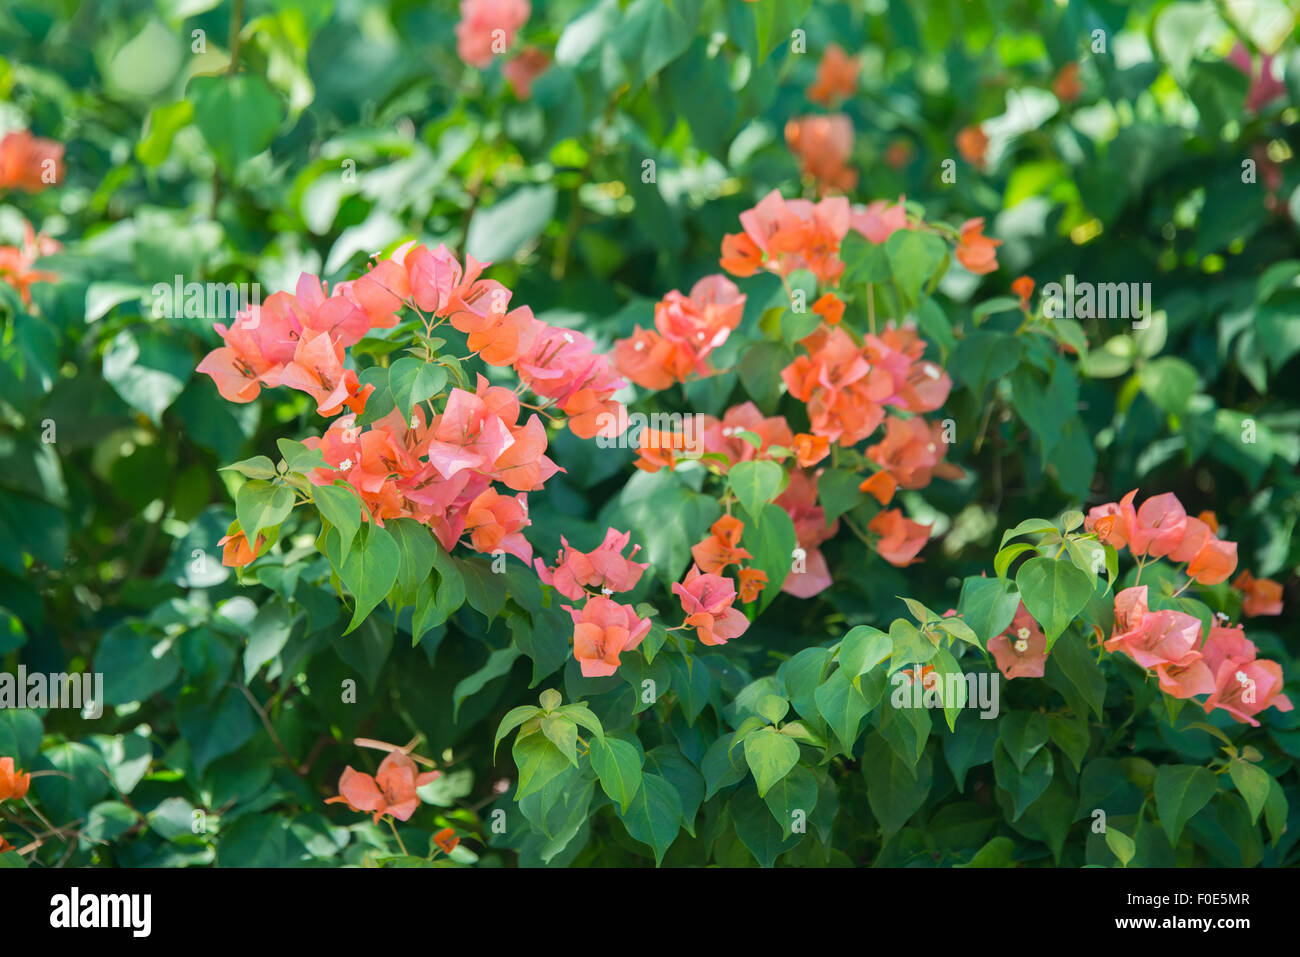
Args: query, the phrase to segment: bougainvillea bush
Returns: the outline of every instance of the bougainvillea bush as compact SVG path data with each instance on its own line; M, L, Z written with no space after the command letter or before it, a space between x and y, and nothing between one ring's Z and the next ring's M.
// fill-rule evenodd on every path
M0 14L0 411L0 614L0 864L8 866L1282 866L1300 861L1300 713L1296 713L1300 414L1300 169L1292 160L1300 99L1297 13L1287 3L711 0L84 3L13 0Z

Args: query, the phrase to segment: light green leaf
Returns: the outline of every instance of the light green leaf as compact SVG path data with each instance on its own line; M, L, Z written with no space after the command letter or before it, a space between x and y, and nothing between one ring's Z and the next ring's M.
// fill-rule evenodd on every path
M739 463L732 468L728 477L731 488L753 521L762 516L764 506L773 501L780 492L784 477L784 473L780 466L774 462L762 460L754 460Z
M414 406L438 394L446 384L448 377L446 367L433 363L427 363L413 356L405 356L394 362L389 369L389 391L397 407L404 415L409 416Z
M264 480L254 479L243 484L236 496L236 517L250 544L255 543L257 534L263 529L272 528L282 523L294 508L295 498L293 490L283 485L274 485Z
M799 761L799 746L795 741L772 728L759 728L747 736L744 742L744 751L747 764L754 775L759 796L764 797L770 788L784 777Z
M626 813L641 787L643 758L641 753L631 742L615 737L593 740L590 750L591 763L606 794Z
M312 486L311 493L314 501L323 518L336 529L340 537L340 560L346 558L362 522L362 503L355 493L347 485L332 485Z
M1069 562L1038 556L1025 562L1016 573L1016 583L1025 607L1044 630L1049 650L1060 635L1084 608L1092 594L1093 586L1089 576Z
M400 564L400 551L392 536L384 529L372 524L368 525L359 545L344 558L336 569L342 582L354 596L355 604L352 619L344 635L353 631L391 590L396 580Z

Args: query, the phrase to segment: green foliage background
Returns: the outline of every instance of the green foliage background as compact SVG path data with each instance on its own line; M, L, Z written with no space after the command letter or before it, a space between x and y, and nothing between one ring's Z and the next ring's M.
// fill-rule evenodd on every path
M31 309L0 283L0 659L7 670L105 672L109 708L96 722L65 711L0 713L0 753L41 771L32 792L47 817L80 833L42 843L40 864L330 866L422 857L429 835L449 823L466 839L453 860L488 864L1115 865L1284 865L1300 854L1300 712L1267 714L1248 744L1287 801L1264 814L1229 777L1205 771L1221 742L1176 720L1137 672L1064 650L1045 681L1007 686L1003 719L901 729L875 725L831 764L802 763L765 807L737 752L718 747L772 695L799 710L797 653L834 644L854 625L890 626L908 595L939 611L955 605L963 579L989 571L1002 529L1118 497L1135 486L1217 512L1247 569L1285 582L1287 614L1250 623L1249 635L1295 679L1300 445L1297 119L1300 79L1294 12L1281 3L721 0L537 1L521 37L556 59L521 103L494 66L478 73L458 61L450 2L13 0L0 11L0 120L67 143L65 185L0 203L0 233L16 242L24 217L65 243ZM151 289L173 278L291 289L300 271L351 279L372 253L414 236L474 253L543 318L609 342L649 323L658 298L716 270L720 237L768 190L806 191L781 133L787 118L815 111L804 92L828 43L863 56L860 92L843 105L856 127L857 202L906 195L935 220L985 216L1002 268L990 277L949 276L922 310L926 336L958 385L948 404L967 478L903 497L912 516L938 525L923 564L899 571L845 535L826 545L836 585L811 602L780 595L742 639L680 671L681 657L630 665L614 679L583 680L569 657L567 625L531 574L514 565L506 599L477 559L456 560L468 600L413 648L410 617L381 608L343 639L348 616L315 549L287 549L239 581L217 558L239 478L217 468L321 430L307 397L269 389L252 405L232 406L193 367L218 342L209 317L153 318ZM713 501L674 478L636 473L630 451L599 449L560 432L549 454L568 469L535 495L530 541L548 557L564 535L590 549L608 524L631 529L665 583L717 512ZM515 803L516 752L491 747L500 718L547 686L589 703L611 737L643 755L644 783L629 807L615 808L590 769ZM1152 283L1157 317L1140 333L1117 321L1084 320L1089 349L1075 361L1025 341L999 299L1018 275ZM360 736L406 742L450 768L402 833L414 857L395 854L388 831L324 802ZM748 397L775 411L781 344L765 340L757 320L785 294L769 276L749 281L746 320L723 354L734 371L661 395L656 409L718 413ZM1286 93L1258 112L1245 111L1246 77L1223 61L1231 31L1254 49L1280 50ZM993 133L986 170L958 160L956 183L942 180L958 129L980 121ZM1050 94L1052 77L1069 61L1082 62L1083 96L1063 105ZM636 687L649 675L672 689L670 703L635 719ZM813 807L805 841L774 824L785 807ZM1276 161L1280 183L1243 182L1243 160ZM1089 829L1098 806L1131 847ZM233 14L240 39L237 75L226 77ZM1210 604L1237 617L1236 597L1222 585ZM898 142L911 148L901 169L883 159ZM342 704L336 689L352 678L360 703ZM794 29L806 31L807 53L791 50ZM1242 728L1215 720L1239 745Z

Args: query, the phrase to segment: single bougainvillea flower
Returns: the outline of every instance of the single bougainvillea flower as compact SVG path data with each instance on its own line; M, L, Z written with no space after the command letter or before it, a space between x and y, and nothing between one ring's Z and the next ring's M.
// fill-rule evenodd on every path
M1143 668L1156 670L1165 689L1195 687L1202 677L1195 672L1184 672L1203 655L1197 650L1201 634L1201 621L1194 616L1170 610L1153 611L1149 608L1147 586L1135 586L1119 592L1115 600L1115 622L1113 636L1103 643L1107 651L1124 653ZM1181 670L1179 675L1170 676L1165 673L1171 666Z
M1161 689L1173 698L1186 699L1202 694L1211 694L1215 688L1214 675L1203 660L1197 659L1184 664L1161 664L1154 668Z
M1283 681L1281 665L1274 661L1261 659L1245 661L1228 659L1221 663L1215 674L1215 688L1203 705L1207 713L1217 708L1227 711L1234 719L1258 727L1260 723L1254 716L1271 706L1285 712L1293 710L1293 704L1282 691Z
M1204 660L1214 677L1214 688L1204 705L1207 713L1217 707L1229 711L1236 720L1259 726L1253 716L1271 705L1283 711L1291 710L1291 700L1280 693L1282 682L1281 667L1275 661L1257 661L1257 647L1245 635L1242 626L1230 627L1214 624L1201 650Z
M628 422L623 406L611 397L627 384L619 375L611 357L596 352L592 339L575 330L538 324L540 328L529 347L513 364L514 370L533 392L546 399L566 414L568 428L580 438L614 437L626 429Z
M532 563L532 548L519 530L531 524L527 516L527 500L524 492L512 497L503 495L489 487L478 495L470 504L465 516L465 530L471 534L471 545L475 550L489 554L499 550L517 556L528 565Z
M804 433L794 435L793 449L798 465L804 468L810 468L823 459L829 454L829 439L824 436L811 435Z
M317 413L323 416L333 416L341 411L344 404L359 401L364 408L364 396L360 394L360 388L355 371L343 369L344 347L324 331L311 335L305 335L298 340L293 360L286 365L280 374L280 383L307 393L317 402Z
M1282 599L1283 591L1281 583L1265 578L1255 579L1248 570L1243 570L1231 584L1243 593L1243 613L1249 617L1281 614L1283 606Z
M571 615L575 628L573 637L575 657L585 677L606 677L614 674L620 663L620 653L636 648L650 629L651 621L639 618L630 606L623 605L603 596L589 598L581 611L566 605L561 607Z
M1020 677L1043 677L1047 655L1046 638L1037 622L1021 602L1007 631L989 640L987 646L999 669L1008 680Z
M874 367L863 354L862 349L842 328L824 326L800 342L810 355L800 356L782 370L782 377L791 395L807 403L813 433L824 436L846 447L854 445L874 432L884 417L883 402L895 393L895 381L886 369Z
M1131 542L1137 523L1136 512L1133 503L1137 490L1133 490L1123 497L1119 503L1108 503L1093 507L1085 518L1085 530L1096 532L1100 541L1111 545L1117 549L1122 549Z
M1239 41L1225 59L1244 73L1251 80L1244 105L1247 111L1253 113L1258 112L1261 108L1286 92L1286 86L1274 76L1273 64L1275 58L1270 55L1261 55L1258 72L1256 71L1250 51Z
M987 149L989 144L989 138L979 125L971 125L960 130L956 137L956 145L960 154L965 161L977 167L983 166Z
M739 216L746 240L734 235L724 237L722 245L722 266L734 275L747 276L762 268L775 272L784 277L798 269L809 269L821 282L836 282L845 265L838 258L840 245L850 226L850 204L843 196L829 197L817 203L802 199L786 200L774 189L754 207Z
M1022 276L1011 282L1011 290L1020 298L1021 302L1022 308L1027 308L1035 286L1034 280L1027 276Z
M815 301L811 310L815 314L821 316L825 322L835 326L841 321L845 310L845 302L833 293L828 292L824 294Z
M909 228L904 197L900 196L896 204L890 205L886 200L878 200L866 205L856 205L851 208L850 217L850 227L872 243L881 244L896 231Z
M457 837L453 828L447 827L437 832L433 837L433 842L440 850L449 855L455 850L459 843L459 838Z
M372 812L375 823L388 814L400 821L408 820L421 802L416 789L440 777L440 771L419 772L416 763L405 753L395 750L386 755L374 776L346 767L339 780L337 796L327 799L325 803L343 803L355 812Z
M877 551L887 562L898 567L905 567L917 561L916 556L929 539L931 526L918 523L904 517L901 511L894 509L886 509L874 517L868 525L868 529L881 537L875 545Z
M858 180L858 171L847 165L854 143L854 131L851 119L845 114L807 116L792 119L785 125L784 134L787 145L797 160L802 174L815 180L820 194L832 190L846 192L853 189Z
M1208 526L1216 536L1219 530L1219 523L1216 515L1213 511L1205 510L1198 514L1197 518Z
M243 530L231 534L227 534L216 543L223 549L222 564L229 567L239 567L251 563L261 551L265 543L265 537L259 534L256 548L251 547Z
M24 236L20 246L0 246L0 280L14 287L19 293L25 305L32 306L30 288L37 283L51 283L59 281L58 273L33 268L37 260L62 250L62 244L43 234L36 234L30 223L24 223Z
M612 593L632 590L649 564L631 561L641 546L635 545L625 558L622 553L630 541L630 532L620 532L611 527L607 529L603 543L590 553L584 553L574 548L561 536L562 548L553 569L548 569L540 559L535 560L534 565L540 579L545 583L553 586L564 596L574 601L581 600L588 586Z
M962 225L959 243L955 251L956 259L969 271L976 274L986 274L997 270L996 248L1002 242L983 235L984 219L981 217L968 220Z
M720 264L722 268L733 275L743 278L752 276L763 267L763 253L759 246L745 233L727 235L723 237Z
M731 579L714 574L703 574L694 563L684 580L673 585L672 592L678 596L686 615L685 624L696 629L698 639L705 645L720 645L743 634L749 626L749 621L741 611L732 606L738 595Z
M863 481L859 486L859 491L871 495L882 505L889 505L898 486L898 482L890 472L882 469Z
M911 161L914 149L911 143L904 139L898 139L890 143L886 148L884 155L885 162L896 170L902 170Z
M1235 569L1238 561L1237 550L1237 543L1211 538L1188 563L1187 574L1194 580L1205 585L1213 585L1226 581Z
M0 189L18 189L32 194L62 182L64 177L64 145L54 140L33 136L27 129L7 133L0 141Z
M30 785L30 774L21 772L16 767L14 757L0 757L0 801L12 800L22 800L27 793Z
M15 850L14 846L5 839L3 835L0 835L0 854Z
M723 456L727 461L716 463L720 471L726 472L737 463L770 457L773 447L789 449L794 445L795 437L783 416L765 417L751 400L729 408L721 420L705 415L696 420L702 424L698 430L703 453ZM756 437L758 445L753 442Z
M549 67L551 60L547 53L535 47L528 47L505 64L502 69L503 74L515 95L520 100L530 99L533 82Z
M797 546L794 565L782 585L782 591L800 598L808 598L820 593L833 583L826 560L819 546L834 536L840 527L839 519L827 524L825 512L818 500L818 475L802 471L795 471L790 474L788 487L774 500L789 516L795 528Z
M1079 79L1080 65L1076 62L1069 62L1060 69L1053 80L1052 87L1053 92L1057 99L1065 103L1071 103L1077 100L1083 91L1083 86Z
M738 581L738 592L741 602L747 604L757 599L768 583L769 578L766 572L760 569L752 568L746 568L738 571L737 575Z
M851 57L837 44L830 44L825 51L818 65L814 82L806 89L806 95L814 102L829 106L836 100L852 96L856 90L860 64L857 59Z
M506 51L512 43L515 32L527 22L531 11L530 0L461 0L460 8L461 20L456 24L457 54L468 65L481 69L489 66L497 55Z
M689 451L686 436L679 432L644 428L639 431L637 451L639 456L633 465L644 471L654 473L665 467L672 471L679 458L685 456Z
M744 526L740 520L731 515L723 515L710 528L710 536L692 547L691 552L697 566L706 574L717 574L730 564L739 565L744 559L752 557L750 553L739 545Z
M1138 509L1136 526L1133 530L1129 544L1134 554L1157 558L1170 554L1181 542L1187 530L1187 518L1184 508L1173 493L1164 493L1147 498Z
M1239 662L1252 661L1257 657L1257 647L1246 635L1242 626L1228 627L1217 622L1211 626L1209 634L1200 650L1208 666L1216 673L1225 661L1232 660Z
M928 423L919 416L908 419L890 416L885 419L886 435L882 441L867 448L866 456L891 475L902 488L919 489L929 485L934 474L947 478L960 477L962 471L941 462L948 445L942 440L943 427L938 423Z

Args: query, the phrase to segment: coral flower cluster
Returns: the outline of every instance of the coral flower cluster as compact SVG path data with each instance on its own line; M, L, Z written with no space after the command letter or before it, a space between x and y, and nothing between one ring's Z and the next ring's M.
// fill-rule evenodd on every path
M714 372L708 360L711 353L723 344L740 323L746 298L731 281L720 274L702 278L693 286L688 296L674 289L655 307L653 329L636 328L634 335L615 343L614 360L618 369L626 378L646 389L658 391L694 376L707 377Z
M327 799L325 803L343 803L353 812L372 812L375 823L385 816L390 816L402 821L408 820L421 802L416 789L440 777L440 771L419 772L415 761L400 750L389 751L382 761L375 775L359 772L348 766L341 775L338 787L338 796Z
M531 547L519 531L528 525L526 493L538 488L559 469L545 454L547 434L537 414L520 423L520 403L512 390L492 386L480 375L475 393L453 388L442 413L430 417L417 405L409 420L396 409L367 429L356 427L354 414L338 418L320 439L308 439L304 444L319 449L330 467L314 469L308 476L317 485L327 485L342 477L358 492L376 523L403 516L427 524L448 551L467 533L473 549L486 553L504 551L530 563ZM494 481L515 494L501 494Z
M1237 566L1237 544L1217 538L1217 527L1199 517L1189 516L1173 492L1149 497L1139 507L1135 507L1136 490L1132 490L1117 503L1108 503L1092 508L1085 519L1085 529L1096 532L1100 541L1120 549L1127 547L1136 557L1167 558L1173 563L1186 563L1186 572L1190 579L1204 585L1214 585L1227 580Z
M531 11L530 0L461 0L460 8L461 18L455 27L458 55L465 64L481 69L489 66L498 54L505 52L511 46L516 31L528 21Z
M834 191L847 192L858 184L858 172L848 164L854 141L854 131L851 119L846 114L838 113L829 115L812 115L792 119L786 124L784 132L786 144L798 161L801 174L814 180L820 192Z
M1203 643L1201 619L1177 610L1151 610L1147 585L1125 588L1115 596L1115 631L1105 643L1106 650L1121 652L1157 675L1161 688L1176 699L1207 695L1203 705L1207 712L1220 707L1238 720L1258 725L1255 715L1269 706L1291 711L1291 702L1282 692L1282 672L1279 663L1257 658L1255 645L1245 637L1243 628L1214 624ZM1189 581L1211 586L1227 581L1237 566L1237 544L1218 538L1218 523L1211 512L1191 517L1173 493L1152 496L1136 507L1136 489L1117 501L1092 508L1085 520L1085 528L1096 533L1100 541L1121 549L1126 547L1143 560L1161 558L1184 565ZM1234 584L1243 592L1243 607L1248 615L1281 613L1281 585L1242 572Z
M527 305L510 309L511 291L495 280L480 278L485 265L467 256L465 268L442 244L434 250L408 242L357 280L337 284L331 292L317 277L303 274L294 293L277 292L239 315L229 329L216 325L226 344L206 356L198 369L212 376L223 396L234 402L251 402L264 386L286 385L311 394L321 415L337 415L345 405L360 414L369 391L358 386L355 371L344 368L344 350L372 330L395 327L401 309L413 308L435 328L445 320L468 337L469 348L490 366L511 366L532 391L566 414L570 428L583 438L620 433L624 424L623 408L611 398L624 384L608 358L582 333L549 325L535 318Z
M850 97L856 91L860 65L856 59L850 57L843 48L836 44L830 44L825 51L818 65L814 82L806 90L807 97L814 102L828 106L840 99Z
M20 246L0 246L0 279L16 289L27 306L32 306L31 285L40 282L56 282L59 277L55 272L34 268L38 259L55 253L63 249L62 244L42 233L37 235L30 223L24 223L24 236Z
M1039 625L1021 602L1007 630L989 640L987 646L998 668L1008 680L1020 677L1044 677L1047 654L1046 637Z
M749 622L744 613L733 606L738 594L732 579L720 575L701 572L698 566L692 565L685 578L672 586L673 593L678 596L685 615L684 626L695 629L697 637L704 645L721 645L747 631Z
M22 800L26 795L30 786L31 773L24 773L16 768L14 757L0 757L0 802L7 800Z
M534 564L541 580L572 601L586 600L582 607L562 606L572 616L574 654L585 677L602 677L614 674L620 664L620 653L637 648L650 629L651 622L638 616L632 607L613 601L613 593L630 591L637 585L648 564L632 561L640 546L634 546L625 557L624 550L629 543L630 534L610 528L601 544L591 552L581 552L561 536L562 548L553 567L548 567L538 558Z
M1161 689L1173 697L1183 699L1206 694L1202 705L1207 714L1217 708L1227 711L1235 720L1259 726L1255 715L1271 706L1283 711L1292 711L1292 702L1282 693L1283 679L1280 663L1258 658L1256 646L1245 635L1243 628L1213 624L1205 641L1201 642L1202 624L1198 617L1172 610L1152 610L1148 605L1148 586L1135 586L1117 593L1115 601L1115 624L1112 637L1105 642L1106 650L1125 654L1142 667L1156 673Z
M367 427L356 424L374 385L361 386L355 370L345 367L346 349L373 330L395 327L404 308L418 312L429 331L445 321L467 336L470 348L489 366L512 366L524 384L568 416L568 426L583 438L622 429L624 410L611 396L624 382L586 336L539 321L526 306L510 308L511 292L497 281L480 278L484 265L469 257L464 268L446 248L406 244L355 281L328 288L315 277L304 274L293 293L277 292L239 315L229 329L216 326L225 341L199 364L229 401L249 402L266 386L287 386L310 394L320 415L338 416L323 436L304 443L319 451L328 465L308 473L315 485L330 485L343 478L356 490L373 522L406 516L427 525L448 551L464 538L477 551L509 553L531 562L531 547L520 531L529 524L526 493L537 489L559 469L546 455L547 431L537 413L524 417L516 390L490 385L480 374L475 390L451 388L441 411L431 401L410 409L396 409ZM226 564L246 564L258 553L240 532L223 539Z
M64 145L54 140L33 136L27 129L7 133L0 141L0 189L15 189L31 193L35 193L62 182L64 177Z
M813 433L848 448L871 436L884 421L887 406L915 415L936 410L945 402L952 386L950 377L937 365L921 358L926 347L911 327L886 328L879 336L868 334L859 343L846 329L824 325L799 342L806 352L781 371L789 393L807 404Z
M807 200L786 200L774 189L754 207L739 216L744 232L723 236L721 264L725 270L738 277L749 277L762 270L771 271L783 277L799 269L809 269L821 282L834 283L843 272L844 264L839 258L840 247L851 226L851 206L845 197L830 197L817 203Z
M755 567L742 567L743 561L754 556L740 544L744 528L743 522L731 515L724 515L711 526L709 536L692 547L691 551L696 567L705 574L720 574L731 565L737 566L738 594L742 602L749 603L756 599L768 582L767 573Z
M6 133L0 140L0 191L12 189L35 194L64 180L64 145L56 141L34 136L27 129ZM30 223L24 222L24 238L18 246L0 246L0 280L14 287L19 293L25 305L32 306L30 287L36 282L56 282L59 276L51 271L35 269L36 260L62 250L61 244L42 233L37 234Z

